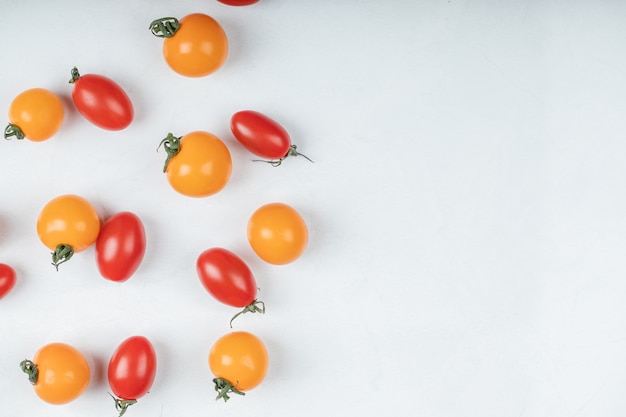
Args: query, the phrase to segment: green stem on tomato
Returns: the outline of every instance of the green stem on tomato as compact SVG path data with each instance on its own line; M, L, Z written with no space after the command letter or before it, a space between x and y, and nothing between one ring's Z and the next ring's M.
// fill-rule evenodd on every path
M167 38L174 36L180 25L179 21L173 17L165 17L163 18L157 19L151 22L149 28L154 36L160 37Z
M10 123L9 123L5 129L4 132L4 138L8 140L12 138L11 137L15 136L18 140L24 139L25 136L23 132L17 125Z
M80 78L80 74L77 68L78 67L73 67L71 71L71 75L72 77L69 81L69 83L73 84L74 83Z
M114 399L115 403L116 410L120 412L119 417L122 417L125 412L127 411L128 407L136 403L138 401L136 400L125 400L117 398L111 394L109 393L110 396Z
M230 398L228 394L232 393L244 396L246 394L238 390L235 387L231 382L223 378L214 378L213 381L215 384L215 389L218 393L217 398L216 396L216 401L222 398L226 403Z
M31 361L27 359L23 360L20 364L21 370L28 375L28 379L33 385L37 383L39 374L38 369L36 364Z
M164 165L163 172L166 172L167 166L169 162L174 156L180 152L181 143L181 137L175 137L172 133L168 133L168 136L161 141L157 149L158 150L162 145L167 153L167 157Z
M256 313L265 314L265 305L263 301L257 300L255 299L253 302L246 306L239 312L232 317L230 321L230 326L232 329L232 323L234 319L238 317L238 316L248 312L252 313Z
M314 163L315 162L305 155L297 151L297 146L292 144L289 149L286 155L277 160L252 160L255 162L263 162L271 164L274 168L280 166L283 160L290 156L302 156L312 163Z
M63 244L59 244L52 253L52 265L54 265L57 271L60 264L61 264L70 260L74 253L73 248L69 245Z

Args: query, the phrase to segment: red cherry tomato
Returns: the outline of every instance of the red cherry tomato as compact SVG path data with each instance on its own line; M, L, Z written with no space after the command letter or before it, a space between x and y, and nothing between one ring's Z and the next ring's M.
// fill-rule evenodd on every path
M100 273L103 277L112 281L123 282L130 278L139 266L144 256L146 247L146 239L144 227L138 216L129 212L120 212L107 219L103 225L98 236L95 249L97 264Z
M150 390L155 378L156 374L157 359L155 349L148 339L142 336L132 336L121 343L114 352L110 360L108 367L108 378L109 384L115 396L115 403L120 415L124 413L127 407L133 404Z
M245 308L231 319L231 327L233 319L246 312L265 312L264 302L256 300L257 286L252 272L245 262L235 254L223 248L212 248L201 253L197 260L196 269L201 282L207 291L220 302L234 307Z
M255 111L247 110L236 112L231 118L231 130L236 140L242 144L247 150L256 155L261 157L270 159L268 162L277 167L286 157L299 155L303 156L310 161L305 155L298 153L296 145L292 145L290 136L283 126L277 122L263 114Z
M0 263L0 299L9 293L15 285L16 281L16 273L12 267L4 263Z
M236 6L245 6L254 4L260 1L258 0L217 0L220 2L227 5Z
M72 92L72 98L75 105L80 114L93 124L101 128L114 131L123 129L130 125L134 116L134 109L131 101L123 89L116 83L112 80L101 75L93 74L89 74L81 76L75 67L72 71L72 80L69 82L74 84L74 88Z

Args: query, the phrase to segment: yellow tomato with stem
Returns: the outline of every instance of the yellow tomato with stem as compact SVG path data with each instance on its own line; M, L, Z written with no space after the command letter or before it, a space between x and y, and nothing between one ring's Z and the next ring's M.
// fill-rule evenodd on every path
M171 186L181 194L193 197L203 197L215 194L224 188L230 178L232 170L232 159L227 146L216 136L207 132L195 131L181 137L177 137L170 133L159 145L164 147L168 155L164 167L164 171Z
M210 369L214 376L215 389L218 393L217 399L221 398L226 401L230 398L228 394L233 393L245 395L244 391L250 390L258 386L265 378L269 364L267 347L255 334L244 331L237 331L222 336L214 343L210 350L208 360Z
M250 217L247 227L247 235L249 243L253 250L260 258L269 263L279 265L290 263L300 257L308 244L308 229L303 217L292 207L283 203L271 203L258 208Z
M226 61L228 54L228 41L225 31L215 19L205 14L199 13L192 13L179 20L171 16L153 21L150 26L152 33L156 36L165 38L163 44L163 55L168 66L180 75L191 77L200 77L208 75L219 69Z
M12 102L9 109L9 118L10 122L4 132L4 136L7 140L14 136L18 139L22 139L26 138L32 141L38 142L46 140L53 136L59 129L63 121L64 115L64 108L62 103L58 96L51 91L41 88L33 88L20 93Z
M58 270L58 266L71 258L74 253L83 251L96 242L100 229L100 222L96 209L84 198L76 195L69 194L56 197L47 203L40 213L37 223L37 232L40 239L45 246L52 250L52 263Z
M52 404L62 404L67 403L79 397L85 390L89 384L90 378L90 369L87 361L80 351L70 345L62 343L50 343L39 349L31 361L27 359L20 363L21 368L28 376L30 381L33 385L36 394L43 400Z

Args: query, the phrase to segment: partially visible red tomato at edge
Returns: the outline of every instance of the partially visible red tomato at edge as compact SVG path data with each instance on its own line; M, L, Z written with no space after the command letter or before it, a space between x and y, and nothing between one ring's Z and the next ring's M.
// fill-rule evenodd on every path
M114 81L104 76L96 74L92 74L80 75L75 67L72 71L72 78L69 82L74 84L72 95L73 102L80 114L93 124L101 128L114 131L121 130L129 126L134 117L134 109L131 100L123 89Z
M9 293L15 285L16 281L16 274L14 269L10 266L4 263L0 263L0 299Z
M288 133L282 125L265 115L259 112L250 110L244 110L235 113L231 118L231 130L236 140L242 144L247 150L256 155L264 158L275 159L280 159L285 157L289 152L291 145L291 139Z
M150 341L145 336L132 336L123 341L114 352L110 360L107 371L109 384L115 396L123 400L137 400L146 394L152 386L156 375L157 365L157 358L155 350Z
M139 267L145 254L146 246L146 236L143 224L138 216L130 212L120 212L107 219L102 226L95 245L96 259L99 272L103 277L112 281L121 282L128 280Z
M222 3L233 6L245 6L254 4L260 1L258 0L217 0Z

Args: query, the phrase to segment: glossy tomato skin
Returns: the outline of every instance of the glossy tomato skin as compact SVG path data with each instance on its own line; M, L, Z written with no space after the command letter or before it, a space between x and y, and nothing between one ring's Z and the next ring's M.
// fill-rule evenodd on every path
M247 227L247 235L250 246L259 257L270 264L280 265L292 262L301 256L308 243L308 229L304 220L294 208L284 203L270 203L259 208L250 217Z
M254 4L259 2L259 0L217 0L220 2L227 5L236 6L245 6Z
M140 336L132 336L122 342L114 352L109 362L107 373L109 384L114 394L118 397L124 400L135 400L145 395L151 388L156 375L157 365L157 358L155 350L152 344L146 337Z
M205 197L215 194L223 189L230 178L232 170L232 160L230 152L224 143L216 136L206 132L196 131L183 136L180 142L180 151L167 163L166 172L168 182L178 192L189 197Z
M96 261L100 274L105 278L117 282L127 281L134 273L140 265L145 254L146 246L146 239L145 230L142 222L138 216L130 212L120 212L107 219L102 226L95 244Z
M0 300L5 296L12 290L16 283L16 274L14 269L10 266L4 263L0 263Z
M40 142L48 139L54 135L61 127L64 117L64 108L62 102L58 96L50 91L42 88L33 88L20 93L12 102L9 109L9 121L21 130L25 138L35 142Z
M103 129L114 131L121 130L129 126L134 117L134 108L130 99L124 90L115 82L109 78L96 74L87 74L79 76L73 81L74 87L72 94L72 98L75 106L81 115L95 125Z
M178 74L189 77L200 77L208 75L218 70L226 62L228 55L228 40L225 32L221 26L213 17L200 13L193 13L182 18L178 29L173 36L165 39L163 43L163 55L168 66Z
M70 245L76 253L82 251L95 243L100 230L100 220L94 207L84 198L76 195L69 194L56 197L47 203L40 213L37 223L37 232L43 244L53 251L60 244Z
M36 394L43 400L51 404L64 404L73 401L83 393L89 384L90 378L90 369L87 361L80 351L70 345L62 343L52 343L44 346L36 353L32 361L36 365L38 372L38 377L33 386Z
M282 158L288 154L291 144L291 139L288 133L281 124L259 112L250 110L244 110L235 113L231 118L231 130L235 139L245 147L250 152L258 156L274 160Z
M229 381L238 391L248 391L258 386L264 379L267 373L269 361L267 348L263 342L254 334L244 331L237 331L222 336L212 346L208 357L209 366L214 376Z
M197 260L196 267L199 278L205 289L215 298L222 303L235 307L244 307L249 305L255 301L257 293L257 288L256 281L251 270L245 262L238 256L232 252L222 248L211 248L201 253Z

